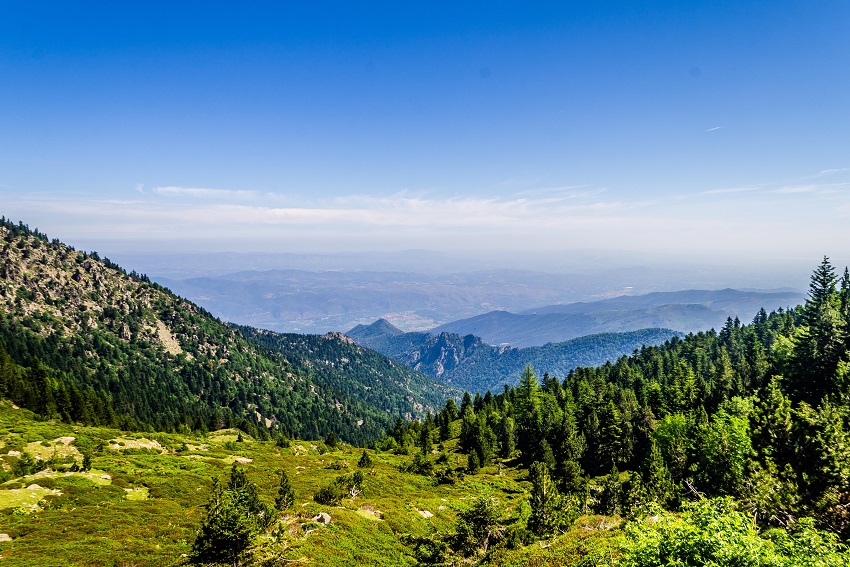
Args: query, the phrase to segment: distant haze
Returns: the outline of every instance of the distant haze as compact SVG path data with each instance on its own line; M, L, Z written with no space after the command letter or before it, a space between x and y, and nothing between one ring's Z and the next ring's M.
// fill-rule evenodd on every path
M621 259L587 253L565 257L562 265L554 263L539 270L525 270L507 266L507 257L500 268L492 259L416 251L389 254L311 255L277 254L206 254L120 255L110 258L129 269L140 271L184 297L200 304L222 319L277 331L317 333L345 331L358 324L368 324L382 317L406 331L426 330L454 321L498 310L517 312L551 305L686 289L714 289L729 288L798 292L797 298L765 307L796 304L807 284L809 268L794 272L787 266L773 270L710 265L637 263L637 258ZM706 327L722 323L727 313L703 320ZM749 305L746 316L751 315L760 305ZM692 330L693 324L678 330Z

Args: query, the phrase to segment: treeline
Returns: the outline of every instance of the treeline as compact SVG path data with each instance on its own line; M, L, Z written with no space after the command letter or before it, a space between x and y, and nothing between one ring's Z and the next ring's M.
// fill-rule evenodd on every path
M459 409L451 400L444 409L422 423L397 423L389 431L383 446L423 445L451 438L453 420L460 420L459 445L469 458L468 473L499 459L514 459L531 470L535 488L553 495L561 512L576 515L580 512L630 515L654 502L675 511L687 500L728 495L760 525L790 527L802 516L814 517L820 527L850 539L850 297L850 277L846 269L840 282L826 257L813 275L806 306L768 313L762 309L748 326L730 318L721 330L691 334L595 368L576 368L561 380L544 373L541 380L527 367L518 385L497 394L465 396ZM536 524L539 535L555 529L545 518ZM545 511L546 497L537 499ZM542 490L549 478L553 487Z

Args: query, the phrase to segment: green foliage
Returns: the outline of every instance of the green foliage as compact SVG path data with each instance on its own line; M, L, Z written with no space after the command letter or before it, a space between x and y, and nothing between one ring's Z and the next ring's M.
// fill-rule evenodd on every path
M335 506L339 504L343 496L336 486L327 486L317 490L313 497L314 501L320 504L331 506Z
M372 459L369 455L365 449L364 449L358 462L358 467L363 468L369 468L373 465Z
M547 466L540 462L534 462L529 469L532 486L529 500L531 512L528 522L528 529L540 537L547 536L569 527L569 523L577 517L576 511L570 508L567 501L562 497L551 477Z
M706 565L753 567L778 567L841 566L848 565L844 547L837 544L834 536L816 530L810 522L801 522L792 532L776 531L759 534L750 517L736 510L731 499L708 499L686 505L681 517L659 510L641 521L631 523L626 529L620 545L622 555L618 564L624 567L643 567L670 565L700 567Z
M210 500L206 506L207 513L192 547L191 561L195 563L223 562L235 564L243 558L253 538L263 530L273 518L270 510L260 501L257 486L248 480L245 472L237 467L234 462L227 488L223 489L218 481L214 481L213 492Z
M710 424L701 430L698 441L701 456L698 476L699 484L712 494L721 495L739 495L744 487L745 476L752 451L748 419L731 415L721 408L712 418Z
M486 553L490 547L494 546L502 539L505 527L503 523L501 510L498 501L490 496L481 496L474 500L471 506L459 513L456 528L456 533L450 537L451 547L465 557L469 557Z
M275 508L280 511L290 509L293 505L295 501L295 493L288 475L285 470L281 469L280 473L281 477L277 496L275 500Z

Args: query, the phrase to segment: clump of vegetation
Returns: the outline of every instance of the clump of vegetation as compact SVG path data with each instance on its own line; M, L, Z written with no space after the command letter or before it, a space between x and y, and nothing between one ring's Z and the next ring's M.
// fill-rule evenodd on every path
M363 493L363 486L365 478L362 472L358 470L352 473L338 476L334 479L333 483L318 490L314 495L314 499L318 504L338 506L343 498L348 498L355 499Z
M363 468L370 468L373 463L371 458L365 449L364 449L360 458L358 461L358 467Z
M275 503L275 508L280 511L289 509L293 506L295 499L295 493L288 475L285 470L281 470L280 473L281 477L278 490L278 494Z
M238 468L234 462L227 487L223 488L218 481L214 481L213 491L210 500L205 506L207 513L192 547L191 560L195 563L222 563L237 564L243 557L253 538L269 525L273 518L273 512L260 500L257 486L249 481L244 471Z

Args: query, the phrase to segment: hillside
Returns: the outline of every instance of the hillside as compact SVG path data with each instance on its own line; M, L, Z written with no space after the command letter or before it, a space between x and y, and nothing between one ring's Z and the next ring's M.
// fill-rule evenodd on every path
M514 385L527 364L553 375L563 376L577 366L596 366L616 359L646 345L659 344L681 334L667 329L645 329L624 333L610 333L590 335L559 343L552 343L537 347L515 348L491 346L474 335L463 336L446 332L437 335L423 332L404 333L383 319L369 325L359 325L346 334L362 345L370 348L443 382L470 392L500 391L505 384Z
M338 384L331 383L329 374L321 377L300 372L288 361L251 342L201 308L137 274L128 273L95 253L85 254L22 225L2 220L0 233L3 250L0 271L0 349L7 353L0 393L47 417L92 423L120 424L127 428L206 429L235 426L259 435L268 430L307 439L321 438L332 432L343 439L359 443L375 439L396 417L397 403L380 408L346 394L345 374L337 373ZM411 394L411 406L404 414L414 416L435 407ZM363 377L377 385L381 377Z
M665 328L687 333L722 327L728 318L750 321L761 308L769 310L797 305L805 298L798 292L757 292L725 289L716 291L702 290L689 290L674 292L659 292L634 296L622 296L594 302L553 305L519 312L495 311L441 325L431 330L433 334L447 332L462 335L473 334L494 345L507 344L514 346L539 346L551 342L560 342L591 334L627 332L647 328Z
M384 409L394 415L401 415L409 419L422 416L428 411L441 407L450 396L459 399L463 392L412 369L370 349L358 345L350 338L340 333L330 333L323 335L280 334L251 327L235 326L249 340L264 347L290 363L301 373L321 382L335 384L336 388L347 396Z

